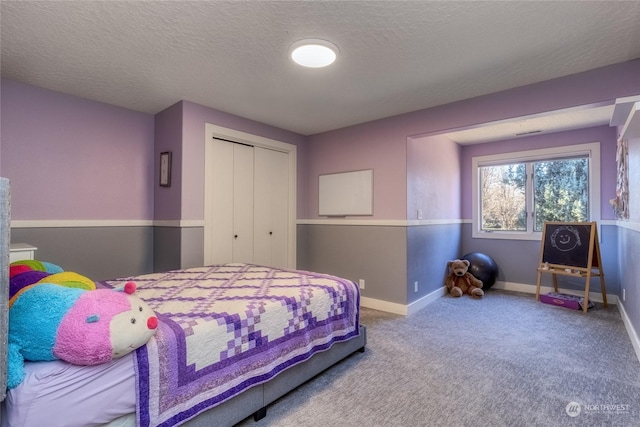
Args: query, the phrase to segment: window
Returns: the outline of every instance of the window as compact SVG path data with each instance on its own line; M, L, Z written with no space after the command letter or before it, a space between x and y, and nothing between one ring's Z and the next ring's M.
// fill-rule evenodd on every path
M579 145L478 157L473 157L473 237L512 239L540 239L544 221L563 221L572 222L595 221L599 219L600 201L599 166L599 143Z

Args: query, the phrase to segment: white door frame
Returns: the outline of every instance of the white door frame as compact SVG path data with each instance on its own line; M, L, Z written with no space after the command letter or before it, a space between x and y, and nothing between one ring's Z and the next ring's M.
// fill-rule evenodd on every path
M211 221L210 217L212 200L211 193L212 171L210 158L213 154L212 144L210 142L213 137L220 138L264 148L280 151L288 154L289 175L288 204L289 226L288 234L289 238L288 245L288 268L296 268L296 209L297 205L296 198L297 149L295 145L211 124L205 123L205 138L204 209L204 265L212 264L211 243Z

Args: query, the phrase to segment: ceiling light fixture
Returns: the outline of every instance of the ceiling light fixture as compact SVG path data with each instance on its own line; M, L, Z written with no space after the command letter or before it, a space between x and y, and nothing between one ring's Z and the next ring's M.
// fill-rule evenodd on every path
M302 66L312 68L319 68L327 66L331 64L337 59L338 47L332 43L325 40L317 39L304 39L293 44L290 49L290 58L296 63Z

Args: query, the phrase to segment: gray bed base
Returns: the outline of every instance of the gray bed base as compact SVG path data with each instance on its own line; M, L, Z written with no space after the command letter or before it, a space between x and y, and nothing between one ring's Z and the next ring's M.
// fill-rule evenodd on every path
M204 412L182 425L189 427L209 427L213 426L230 427L253 415L256 422L267 415L267 406L294 389L348 356L355 352L364 352L366 344L366 329L365 325L360 325L360 335L348 341L335 343L329 350L315 354L309 360L289 368L267 382L249 389L234 398Z

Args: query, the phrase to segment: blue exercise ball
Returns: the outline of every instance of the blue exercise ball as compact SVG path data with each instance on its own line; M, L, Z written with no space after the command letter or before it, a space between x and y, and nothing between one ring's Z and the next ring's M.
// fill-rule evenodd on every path
M498 267L494 260L489 256L483 253L477 252L473 252L465 255L460 259L468 260L470 264L468 271L475 277L483 282L483 288L484 290L488 289L495 284L498 274Z

